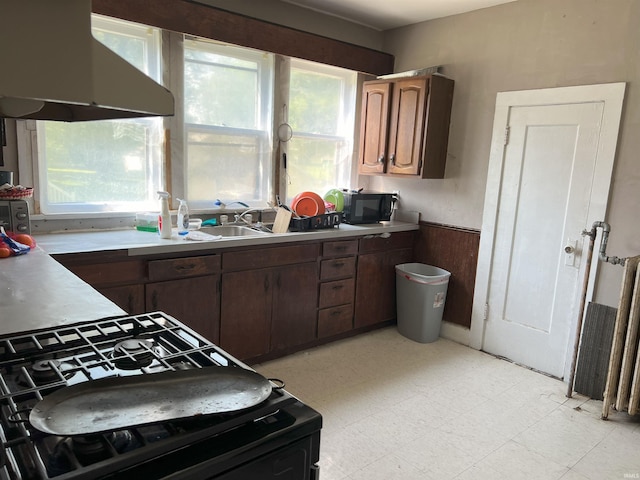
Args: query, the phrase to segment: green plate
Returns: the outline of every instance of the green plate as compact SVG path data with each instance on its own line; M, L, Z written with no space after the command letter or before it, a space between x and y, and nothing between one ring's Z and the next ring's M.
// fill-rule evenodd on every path
M335 211L342 212L344 207L344 198L343 194L340 190L336 189L331 189L324 195L324 200L331 203L335 205Z

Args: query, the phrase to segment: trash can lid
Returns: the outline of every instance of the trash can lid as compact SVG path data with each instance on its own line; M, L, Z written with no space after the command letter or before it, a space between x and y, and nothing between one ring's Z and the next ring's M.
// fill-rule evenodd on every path
M407 263L394 266L397 274L407 279L418 283L434 285L447 283L451 274L450 272L441 268L429 265L418 263Z

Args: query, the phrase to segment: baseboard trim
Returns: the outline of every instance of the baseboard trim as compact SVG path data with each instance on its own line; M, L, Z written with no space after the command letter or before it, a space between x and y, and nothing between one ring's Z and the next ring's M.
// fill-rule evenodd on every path
M443 321L441 328L440 336L447 339L463 345L469 346L470 342L470 329L447 321Z

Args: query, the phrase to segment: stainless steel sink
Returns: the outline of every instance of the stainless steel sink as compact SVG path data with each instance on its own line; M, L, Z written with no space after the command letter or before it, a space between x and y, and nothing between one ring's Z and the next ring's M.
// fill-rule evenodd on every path
M204 227L199 230L203 232L212 235L219 235L225 237L254 236L266 235L269 233L258 231L253 229L248 226L238 225L221 225L223 226Z

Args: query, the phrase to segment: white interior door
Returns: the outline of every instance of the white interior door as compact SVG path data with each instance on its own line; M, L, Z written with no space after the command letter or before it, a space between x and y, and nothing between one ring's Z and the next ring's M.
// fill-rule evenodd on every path
M584 267L582 230L589 229L593 221L604 219L614 156L620 109L613 129L606 99L592 87L572 87L579 90L591 89L590 100L566 101L562 95L549 102L549 90L542 91L542 101L531 102L532 92L522 92L527 101L519 101L512 92L499 99L496 109L496 122L485 205L472 325L472 344L480 329L481 349L558 377L563 377L567 366L568 352L579 304ZM617 84L621 108L625 84Z

